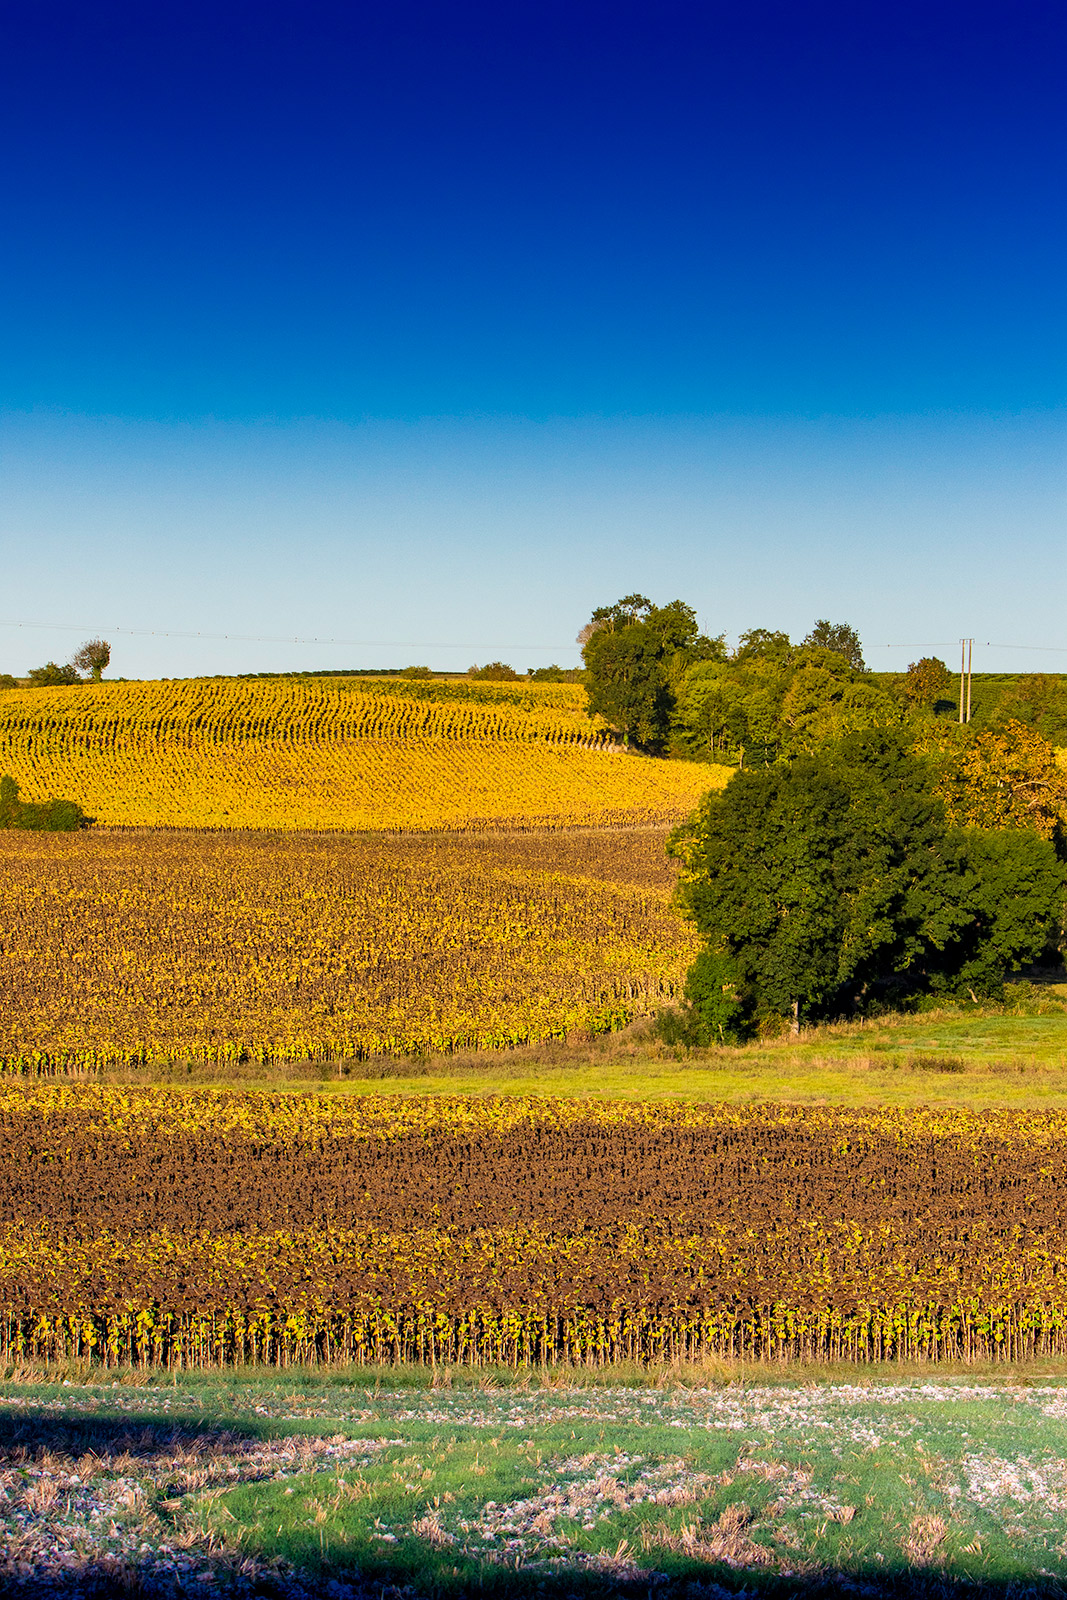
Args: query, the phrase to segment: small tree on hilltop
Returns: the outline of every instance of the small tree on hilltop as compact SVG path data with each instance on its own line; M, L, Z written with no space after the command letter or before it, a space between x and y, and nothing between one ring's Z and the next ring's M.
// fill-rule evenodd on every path
M955 682L944 661L939 658L922 658L917 662L909 664L903 683L904 696L914 705L934 708L938 703L951 697Z
M866 671L860 638L856 630L847 623L831 624L828 619L818 619L810 632L802 642L802 646L815 646L830 650L842 656L855 671Z
M56 686L72 686L80 681L77 669L73 664L61 665L49 660L44 666L32 669L28 672L28 680L31 686L39 687Z
M109 665L111 651L109 643L102 639L91 639L82 645L72 658L72 665L82 671L89 673L92 682L100 682L103 670Z

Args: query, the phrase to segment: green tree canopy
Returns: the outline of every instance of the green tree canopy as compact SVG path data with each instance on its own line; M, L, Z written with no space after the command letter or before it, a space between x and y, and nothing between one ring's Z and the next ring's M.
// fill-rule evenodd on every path
M631 594L610 606L599 607L580 634L590 715L599 715L636 745L651 752L663 751L670 737L679 687L690 664L725 655L723 639L709 639L701 634L694 610L679 599L659 608L643 595Z
M669 849L682 865L677 900L707 942L706 955L690 975L688 996L704 1039L713 1039L721 1027L740 1034L768 1018L816 1019L838 1015L882 997L969 986L995 989L1008 965L1036 958L1056 934L1062 913L1065 873L1051 844L1031 834L1020 850L1032 883L1024 913L997 908L1013 856L1009 848L985 843L985 836L950 831L924 762L909 752L902 736L881 730L851 735L835 746L778 765L737 773L724 790L707 795L697 815L673 835Z
M842 656L851 668L859 672L866 672L861 642L857 631L847 623L832 624L828 619L818 619L802 644L828 650Z
M63 799L40 802L25 802L20 800L18 785L10 775L0 776L0 829L11 829L41 831L74 831L89 827L92 821L75 802Z
M905 697L914 707L922 706L932 710L939 702L950 700L953 695L954 681L944 661L939 658L924 657L908 666L902 685Z
M80 682L78 671L73 664L61 665L49 660L44 666L32 669L28 672L28 680L31 686L69 686Z
M900 725L903 713L901 704L887 688L850 666L842 654L813 644L796 647L781 644L785 635L756 637L753 629L730 660L697 663L687 671L678 692L676 720L679 739L694 755L752 765L753 752L770 750L779 757L811 752L854 731Z
M518 681L520 676L518 672L508 664L498 661L493 661L482 667L472 666L468 671L467 677L476 680L503 682L511 682Z

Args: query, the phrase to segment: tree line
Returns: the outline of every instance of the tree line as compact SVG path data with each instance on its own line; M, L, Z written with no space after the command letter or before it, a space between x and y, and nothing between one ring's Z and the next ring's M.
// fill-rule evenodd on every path
M704 948L688 975L683 1005L660 1020L665 1036L696 1045L735 1041L776 1028L947 998L998 998L1007 974L1040 959L1060 961L1067 891L1067 773L1058 764L1052 738L1067 738L1067 682L1048 674L1016 680L985 725L959 724L952 674L937 657L922 658L901 674L870 674L854 627L821 619L797 646L782 632L755 628L742 635L736 650L700 631L694 610L678 599L662 607L635 593L595 611L580 635L589 707L643 754L726 762L738 768L725 788L708 793L695 816L673 834L668 848L680 866L676 901L704 938Z
M110 644L102 639L94 639L85 642L73 655L70 662L62 665L50 660L40 667L30 669L26 678L26 686L35 687L71 686L84 681L97 683L101 681L103 672L110 662ZM18 687L18 681L12 674L0 674L0 690Z
M727 649L724 635L710 637L700 632L695 610L679 599L659 607L638 593L596 610L579 635L591 714L602 716L626 743L648 754L680 756L746 766L815 750L828 741L868 729L955 722L957 715L956 681L943 660L923 656L901 673L872 673L866 666L858 633L850 624L820 619L797 645L782 631L755 627L742 634L735 650ZM1067 744L1067 676L1035 673L1015 681L977 721L993 727L1014 720L1034 728L1046 738Z

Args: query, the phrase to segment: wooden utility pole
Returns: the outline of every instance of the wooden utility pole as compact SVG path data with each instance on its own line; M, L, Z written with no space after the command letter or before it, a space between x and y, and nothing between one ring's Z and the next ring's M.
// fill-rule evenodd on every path
M969 723L971 719L971 689L973 645L973 638L961 639L960 697L959 704L959 724Z

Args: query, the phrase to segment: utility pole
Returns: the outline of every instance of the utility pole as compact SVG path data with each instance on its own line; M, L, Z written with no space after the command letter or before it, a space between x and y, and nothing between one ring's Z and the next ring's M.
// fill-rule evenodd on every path
M971 720L971 691L973 638L961 639L960 697L959 706L959 721L961 725Z

